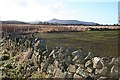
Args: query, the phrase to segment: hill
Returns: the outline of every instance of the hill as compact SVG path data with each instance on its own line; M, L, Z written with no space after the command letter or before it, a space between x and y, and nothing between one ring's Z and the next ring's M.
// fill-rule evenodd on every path
M3 25L4 24L29 24L27 22L17 21L1 21Z
M65 24L76 24L89 25L96 25L98 23L90 22L83 21L73 20L63 20L55 19L55 18L50 20L47 22L52 23Z

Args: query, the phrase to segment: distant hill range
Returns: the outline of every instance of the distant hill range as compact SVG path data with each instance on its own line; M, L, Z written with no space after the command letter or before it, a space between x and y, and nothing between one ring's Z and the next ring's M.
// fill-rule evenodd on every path
M1 21L3 25L4 24L28 24L30 23L19 21Z
M61 24L77 24L90 25L96 25L98 23L90 22L83 21L73 20L63 20L55 19L55 18L47 22L51 23L55 23L58 24L56 23Z
M55 24L59 24L70 25L68 24L77 25L96 25L98 23L90 22L83 21L73 20L63 20L55 19L56 18L52 19L51 20L42 22L43 21L34 21L30 22L16 21L1 21L3 25L4 24L50 24L48 23Z

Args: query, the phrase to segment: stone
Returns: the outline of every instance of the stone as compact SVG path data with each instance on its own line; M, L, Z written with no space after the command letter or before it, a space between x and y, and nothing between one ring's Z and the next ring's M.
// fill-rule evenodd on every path
M119 66L120 66L120 57L119 57L115 60L114 65Z
M110 61L109 65L114 65L116 58L112 58L111 63Z
M88 60L89 58L89 60L93 58L94 57L94 53L93 55L90 51L88 54L84 59L84 60Z
M89 75L82 67L78 67L78 70L77 68L76 73L85 78Z
M108 66L109 65L109 61L108 58L104 57L100 59L100 61L103 67Z
M95 73L96 75L100 74L100 69L95 69Z
M46 78L52 78L55 77L51 74L48 74L47 73Z
M85 67L91 66L92 65L92 61L90 60L89 60L85 63Z
M79 57L80 56L75 56L72 61L76 61Z
M117 77L118 79L118 74L119 74L118 70L118 66L112 66L111 70L110 71L110 77Z
M59 62L56 60L54 60L54 64L57 69L59 66Z
M75 73L73 77L73 78L77 78L82 79L83 77Z
M89 75L93 78L95 79L93 80L96 80L101 77L101 75L93 73L94 74Z
M66 78L73 78L73 73L68 72L64 72L65 73L66 73L65 79Z
M72 52L72 54L74 57L72 61L76 61L77 60L81 58L79 57L83 55L81 55L81 50L77 50L77 51Z
M66 73L63 73L58 67L55 72L55 74L54 78L65 78Z
M76 71L76 66L74 65L68 65L70 66L66 69L70 72L75 73Z
M99 74L105 77L108 76L109 76L108 70L110 70L106 67L103 67L103 68L99 70Z
M55 66L53 65L49 65L47 69L47 73L49 74L53 74L54 76L55 70Z
M62 54L64 53L59 52L61 53L56 52L58 53L57 58L58 56L59 61L63 60L65 55Z
M88 76L84 79L87 80L94 80L91 76Z
M73 52L72 51L72 55L76 56L74 55L80 55L81 51L82 50L78 50Z
M55 59L51 56L48 58L48 63L51 64L53 64Z
M4 67L10 69L12 69L13 68L11 64L5 64Z
M66 60L63 60L60 65L61 66L59 66L62 71L62 72L67 71L68 66L65 61Z
M92 57L93 67L94 68L101 69L103 67L100 61L101 58L99 57L94 57L93 59Z
M44 62L41 63L41 68L42 72L46 72L49 64L48 64Z
M92 73L94 69L92 68L94 67L87 67L86 71L90 73Z
M52 58L55 58L55 54L54 56L55 50L52 50L50 54L49 53L49 57L52 56L54 57Z
M57 52L57 53L61 53L65 52L65 48L61 47L60 47Z
M69 56L65 57L66 64L70 65L72 62L72 60L71 56L67 55Z
M76 67L84 67L84 64L75 64Z
M1 56L0 57L0 61L8 60L9 58L9 56L7 55L3 55Z
M83 58L76 56L75 56L72 61L74 64L84 64L85 62L83 59Z
M76 64L76 63L80 64L84 64L85 62L84 57L85 59L86 54L85 53L83 54L81 50L77 50L77 51L72 52L73 57L72 61Z
M101 75L101 77L96 80L108 80L107 77L102 77Z
M103 68L103 66L101 62L99 61L96 65L95 69L96 68L99 69Z

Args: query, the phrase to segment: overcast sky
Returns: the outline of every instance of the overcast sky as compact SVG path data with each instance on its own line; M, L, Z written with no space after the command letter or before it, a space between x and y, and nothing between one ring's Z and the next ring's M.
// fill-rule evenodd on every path
M118 1L120 0L0 0L0 19L3 20L11 20L28 21L46 21L51 19L54 18L67 20L69 19L74 20L87 21L100 23L105 24L114 24L118 23Z

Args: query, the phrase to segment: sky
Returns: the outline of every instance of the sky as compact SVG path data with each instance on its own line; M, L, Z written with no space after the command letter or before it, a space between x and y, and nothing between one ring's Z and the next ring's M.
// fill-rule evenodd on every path
M120 0L0 0L0 20L15 20L28 22L29 21L47 21L53 19L53 18L65 20L76 20L83 21L94 22L102 24L117 24L118 22L118 1Z

